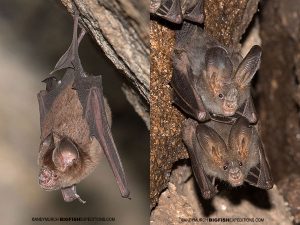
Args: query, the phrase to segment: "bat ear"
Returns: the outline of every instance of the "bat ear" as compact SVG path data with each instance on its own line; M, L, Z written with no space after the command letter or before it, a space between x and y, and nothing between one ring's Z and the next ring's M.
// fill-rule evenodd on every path
M242 117L239 117L236 121L231 129L228 142L230 147L230 151L235 152L233 153L237 152L239 157L240 161L246 161L249 155L250 148L251 143L253 140L253 135L254 129L253 127L249 125L249 123L246 118Z
M262 50L260 46L256 45L251 48L251 49L242 61L239 66L235 75L235 79L238 84L242 87L249 85L254 75L258 69L260 65Z
M67 138L63 138L60 142L58 146L53 151L52 155L52 159L55 165L59 170L64 171L69 167L73 165L75 161L79 158L79 152L77 148L73 142L69 139Z
M209 155L209 159L211 159L215 165L217 165L220 167L222 167L225 161L225 154L227 154L227 150L226 145L224 141L216 131L215 131L211 128L203 124L199 124L197 127L197 138L200 145L202 149L205 153Z
M205 56L205 63L206 71L204 76L208 84L211 84L211 86L215 94L217 94L220 90L220 89L223 85L224 81L230 79L231 77L232 72L233 68L231 60L229 59L227 51L224 48L220 47L213 47L209 49L208 49Z
M39 150L38 161L39 165L42 165L42 163L46 153L53 150L55 147L53 135L51 132L45 139L41 142Z

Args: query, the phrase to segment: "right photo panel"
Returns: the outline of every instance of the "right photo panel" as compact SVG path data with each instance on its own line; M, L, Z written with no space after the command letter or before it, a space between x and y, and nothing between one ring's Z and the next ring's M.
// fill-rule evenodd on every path
M300 224L300 218L300 46L300 0L286 2L278 0L270 1L248 0L235 1L225 0L216 1L208 0L150 0L150 54L151 64L150 87L150 224L157 224L247 224Z

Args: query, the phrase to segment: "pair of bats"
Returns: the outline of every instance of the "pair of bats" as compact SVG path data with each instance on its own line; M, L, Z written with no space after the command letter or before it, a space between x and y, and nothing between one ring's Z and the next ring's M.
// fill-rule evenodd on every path
M257 130L257 117L250 92L250 83L260 64L262 49L258 46L253 46L244 59L239 53L223 46L207 34L197 24L203 23L203 1L167 0L153 1L149 10L154 14L173 23L183 23L180 30L176 31L176 41L173 56L173 75L170 83L174 91L173 100L174 104L190 118L183 123L183 140L188 150L195 177L204 198L209 199L217 194L216 179L226 181L234 187L241 185L245 182L263 189L272 189L273 182L263 146Z
M42 188L49 191L54 190L61 190L64 200L68 202L78 199L80 202L85 203L76 192L76 185L93 171L97 165L101 156L104 152L114 174L122 196L128 198L130 193L128 187L123 167L115 144L111 132L111 114L110 109L103 95L101 76L91 76L86 74L83 69L79 58L78 49L79 44L85 33L83 28L78 37L78 25L79 13L75 12L74 20L73 37L70 47L59 60L51 74L57 71L65 69L65 72L62 78L54 75L44 80L46 84L46 90L39 91L38 98L40 114L41 134L41 140L39 152L38 161L40 168L39 179L39 183Z

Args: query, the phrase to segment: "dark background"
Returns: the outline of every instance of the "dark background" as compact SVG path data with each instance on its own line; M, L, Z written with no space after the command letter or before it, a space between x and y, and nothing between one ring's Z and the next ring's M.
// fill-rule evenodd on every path
M124 166L131 192L132 200L122 198L108 163L104 157L95 171L77 186L78 193L87 203L83 205L77 201L70 203L65 203L59 191L47 192L41 189L38 184L38 174L37 157L40 131L38 105L36 94L46 86L40 81L47 77L59 58L69 46L72 36L72 18L59 1L44 1L0 0L0 7L0 79L0 191L1 201L0 206L1 224L38 224L31 221L32 217L51 217L67 216L82 217L86 216L97 217L115 217L116 222L107 222L107 224L149 224L149 204L148 200L149 186L149 133L143 121L139 118L125 98L121 90L123 80L122 76L105 57L100 48L94 44L92 39L87 33L79 48L81 60L86 71L91 74L103 75L104 92L110 105L113 116L112 132ZM85 224L94 224L92 221Z

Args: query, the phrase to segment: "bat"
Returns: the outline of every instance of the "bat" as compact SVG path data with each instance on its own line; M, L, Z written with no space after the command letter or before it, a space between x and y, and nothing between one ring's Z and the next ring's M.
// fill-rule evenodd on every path
M222 124L218 122L212 121L205 123L199 123L192 119L188 119L184 122L183 133L183 140L188 150L194 175L200 189L202 195L205 199L209 199L215 196L217 189L215 183L216 179L227 181L231 186L236 187L241 185L245 182L262 189L271 189L273 185L273 181L270 172L270 168L265 155L263 146L258 134L255 126L251 125L245 117L238 117L233 124Z
M250 83L252 79L259 67L262 52L261 47L256 45L251 48L247 55L243 58L239 53L235 52L231 49L227 49L203 31L199 26L187 23L184 23L182 29L176 33L176 41L173 56L173 74L170 83L174 91L174 104L189 116L201 122L209 120L216 116L229 117L238 114L247 118L250 123L257 123L257 118L250 91Z
M201 24L201 22L202 24L204 19L203 8L203 0L151 0L150 3L150 13L160 17L174 23L179 24L183 22L183 20L185 20Z
M75 11L74 22L73 38L70 46L63 56L60 58L51 74L64 69L65 71L64 75L60 78L54 75L44 80L46 84L46 90L39 91L38 98L40 115L41 133L41 140L38 158L38 163L40 167L39 178L39 183L42 188L48 191L55 190L61 190L63 197L66 202L70 202L76 199L83 203L85 203L76 192L76 185L93 171L96 167L100 159L103 152L108 160L120 190L122 197L129 198L130 193L128 187L123 167L115 144L111 132L111 113L103 93L101 76L90 76L85 73L81 64L78 52L78 46L85 33L83 28L78 37L78 25L79 13Z

